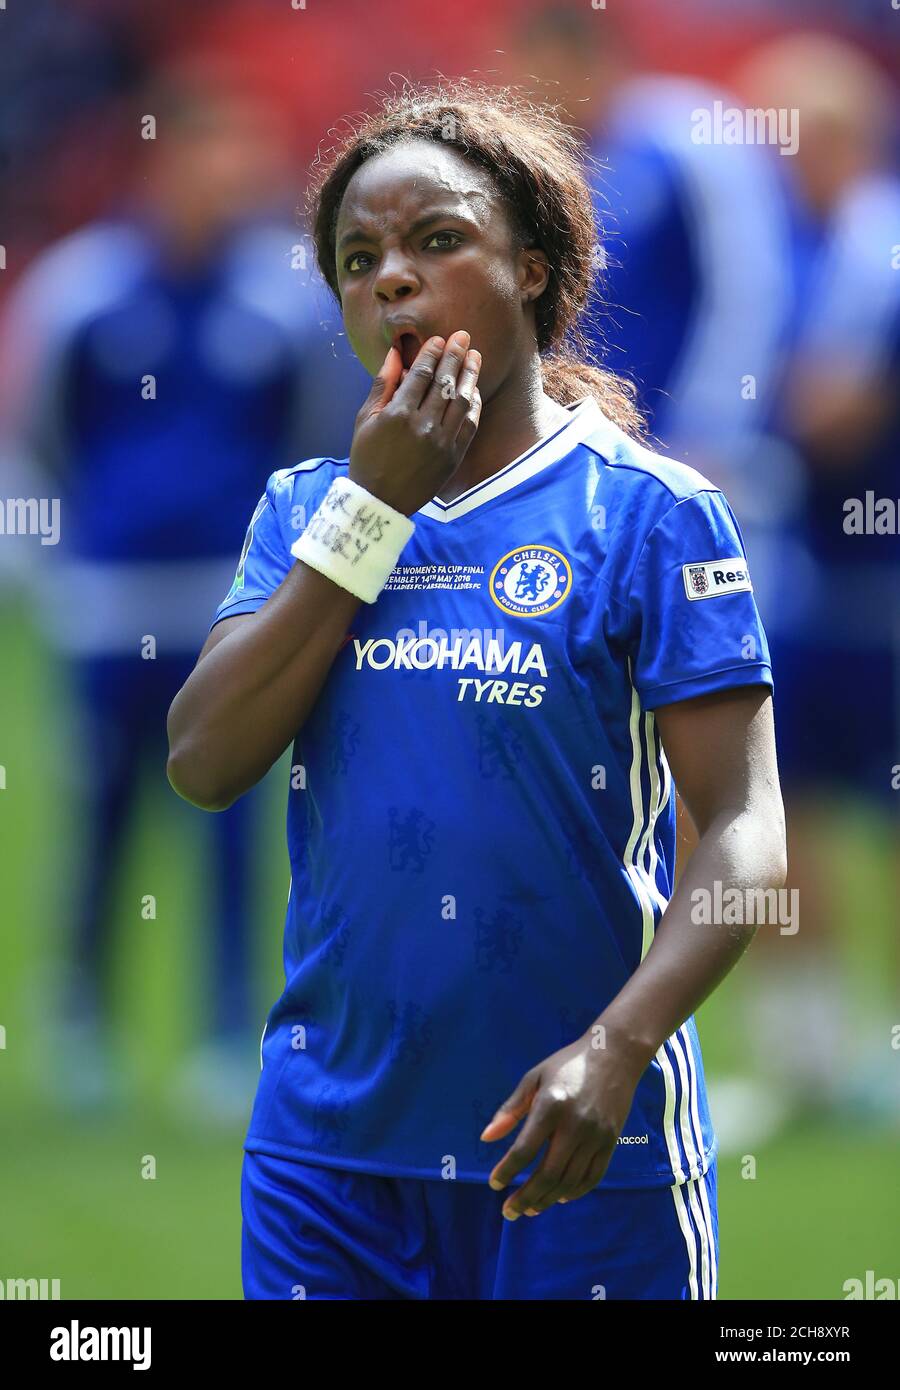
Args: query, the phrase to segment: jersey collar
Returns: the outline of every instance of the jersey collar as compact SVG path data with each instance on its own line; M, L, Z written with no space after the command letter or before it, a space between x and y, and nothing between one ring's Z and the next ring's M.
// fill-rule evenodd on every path
M448 504L435 497L420 508L417 514L444 523L456 520L497 497L513 489L539 472L568 455L579 443L610 424L593 398L589 397L566 407L571 418L497 472L461 494Z

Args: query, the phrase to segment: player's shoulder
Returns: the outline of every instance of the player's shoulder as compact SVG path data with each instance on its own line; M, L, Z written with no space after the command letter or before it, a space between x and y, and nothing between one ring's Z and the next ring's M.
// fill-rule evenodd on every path
M110 219L93 223L69 233L42 251L25 269L14 291L18 311L34 325L72 331L78 324L109 305L141 275L146 263L147 250L146 241L135 227L127 221Z
M678 504L704 494L722 494L717 485L692 466L657 451L648 444L635 439L601 413L599 425L584 441L585 446L596 455L599 462L596 501L601 501L608 507L622 507L633 518L637 512L651 523Z
M696 113L713 109L714 103L728 104L728 93L716 85L698 78L664 72L649 71L622 84L611 113L611 125L617 140L626 142L637 148L675 151L682 159L691 158L696 152L696 143L683 139L683 132L691 130L697 118Z
M247 525L242 561L253 543L272 549L289 549L299 530L303 529L322 500L337 472L348 467L349 461L323 457L315 457L272 471Z
M339 472L348 468L350 458L337 458L333 456L317 456L277 470L272 476L280 485L294 486L301 485L315 475L328 476L329 480Z
M348 469L349 458L340 459L330 456L318 456L275 470L269 477L266 490L270 500L277 505L289 504L326 491L334 477Z
M78 228L53 242L36 257L30 268L49 277L56 277L71 271L101 270L105 263L107 271L111 269L109 262L111 258L114 268L127 264L129 268L146 257L147 240L136 226L127 220L103 219Z

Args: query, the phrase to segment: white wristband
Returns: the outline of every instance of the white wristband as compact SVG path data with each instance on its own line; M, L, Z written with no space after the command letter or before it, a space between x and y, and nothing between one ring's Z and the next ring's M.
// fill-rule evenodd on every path
M415 526L410 518L390 506L345 475L335 477L322 503L300 536L291 547L291 555L323 573L334 582L366 602L373 604L384 586Z

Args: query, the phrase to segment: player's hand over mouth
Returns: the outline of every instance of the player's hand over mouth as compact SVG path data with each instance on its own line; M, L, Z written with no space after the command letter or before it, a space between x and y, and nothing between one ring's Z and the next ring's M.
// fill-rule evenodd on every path
M448 341L432 337L424 343L410 369L404 370L400 351L392 345L357 417L350 454L349 478L396 509L410 516L442 489L460 465L477 431L482 401L476 385L481 365L481 353L469 349L470 337L465 330L453 333Z

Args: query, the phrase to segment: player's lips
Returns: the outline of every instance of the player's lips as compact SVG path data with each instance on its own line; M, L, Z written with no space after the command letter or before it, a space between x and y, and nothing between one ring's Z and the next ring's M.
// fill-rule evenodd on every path
M397 348L401 355L403 367L407 370L411 367L421 348L431 335L414 321L408 319L391 321L386 326L389 333L391 345Z

